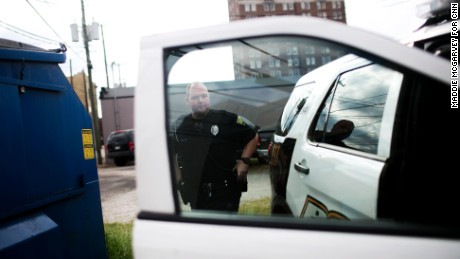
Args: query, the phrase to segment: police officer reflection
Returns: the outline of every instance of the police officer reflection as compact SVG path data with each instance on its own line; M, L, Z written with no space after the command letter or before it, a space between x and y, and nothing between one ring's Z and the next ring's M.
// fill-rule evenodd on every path
M178 187L184 204L190 203L192 210L199 210L238 211L242 192L247 191L247 176L250 158L256 149L258 139L257 134L257 128L250 122L244 118L228 111L210 109L210 98L207 87L203 83L195 82L186 87L186 102L192 112L179 117L173 124L176 159L176 171L178 182Z
M342 147L350 148L355 149L345 144L343 140L347 139L352 133L355 127L354 123L349 120L342 119L335 123L332 128L330 132L315 131L314 136L315 141L322 142Z

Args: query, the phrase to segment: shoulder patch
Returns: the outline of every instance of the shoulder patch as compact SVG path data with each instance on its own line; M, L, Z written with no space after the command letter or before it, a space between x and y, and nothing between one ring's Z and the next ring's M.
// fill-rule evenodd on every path
M237 118L236 123L242 125L246 125L245 121L241 116L237 116Z

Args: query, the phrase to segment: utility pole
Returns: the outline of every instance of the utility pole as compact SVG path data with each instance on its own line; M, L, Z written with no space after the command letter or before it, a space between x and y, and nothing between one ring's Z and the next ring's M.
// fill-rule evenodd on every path
M95 94L94 87L92 79L92 66L90 56L87 29L85 17L84 0L81 0L82 16L83 39L86 52L87 66L89 83L91 110L93 125L95 139L97 159L98 164L101 165L102 163L101 148L101 144L99 126L99 122L98 111L96 101L94 95Z
M105 65L107 88L110 88L109 81L108 71L107 64L106 52L105 43L104 35L103 31L103 27L101 24L101 33L103 46L104 54L104 59Z
M112 71L112 76L114 84L113 89L113 99L114 115L115 129L118 130L120 129L119 114L117 94L117 88L119 87L121 87L120 84L118 86L115 86L114 71L114 65L116 65L115 61L114 63L113 61L111 65Z

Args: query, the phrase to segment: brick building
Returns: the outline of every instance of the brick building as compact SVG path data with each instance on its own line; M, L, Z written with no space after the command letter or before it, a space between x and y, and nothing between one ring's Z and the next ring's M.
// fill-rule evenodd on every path
M233 58L239 66L235 68L235 78L240 79L255 78L274 77L295 76L299 77L318 67L327 63L343 55L343 53L335 48L328 46L319 46L313 43L311 47L300 46L295 40L290 39L289 41L267 42L263 49L251 49L248 51L239 51L235 46ZM228 0L229 17L231 21L268 16L281 16L285 15L308 16L313 16L332 20L346 24L345 7L344 0Z

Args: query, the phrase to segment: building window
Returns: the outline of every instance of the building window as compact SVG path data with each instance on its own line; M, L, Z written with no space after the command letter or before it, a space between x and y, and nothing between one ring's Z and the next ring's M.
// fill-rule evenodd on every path
M256 6L257 8L256 4L245 4L244 7L245 12L256 12Z
M289 58L287 61L287 63L288 67L292 67L293 66L293 62L292 58Z
M298 67L300 63L299 60L299 58L294 58L293 61L293 65L296 67Z
M270 59L269 62L269 67L272 68L274 67L275 61L272 59Z
M321 47L320 50L321 55L322 54L326 54L330 53L330 48L328 47Z
M275 11L275 3L264 3L264 11L266 12L271 11Z
M315 66L316 64L316 58L313 56L309 56L311 57L306 57L306 65L309 66Z
M281 60L277 59L275 61L275 67L280 67L280 61Z
M310 8L310 2L303 2L302 0L301 5L301 9L304 10L309 10Z
M323 56L321 57L322 63L323 65L330 62L331 61L331 57L329 56Z
M283 11L285 11L290 10L290 11L294 10L294 3L283 3Z
M315 54L315 48L312 46L306 46L305 49L305 54Z
M256 68L261 68L262 67L262 63L261 60L256 60Z
M273 51L273 55L275 56L279 56L279 48L274 48Z
M292 55L298 55L298 50L297 46L294 46L292 49Z
M286 55L292 55L292 49L289 47L287 47L286 50Z
M315 3L317 4L317 9L319 10L326 9L326 2L319 2Z
M256 61L252 60L250 62L250 69L255 69L255 62Z
M251 48L248 52L248 56L250 57L254 57L254 50L252 49Z

